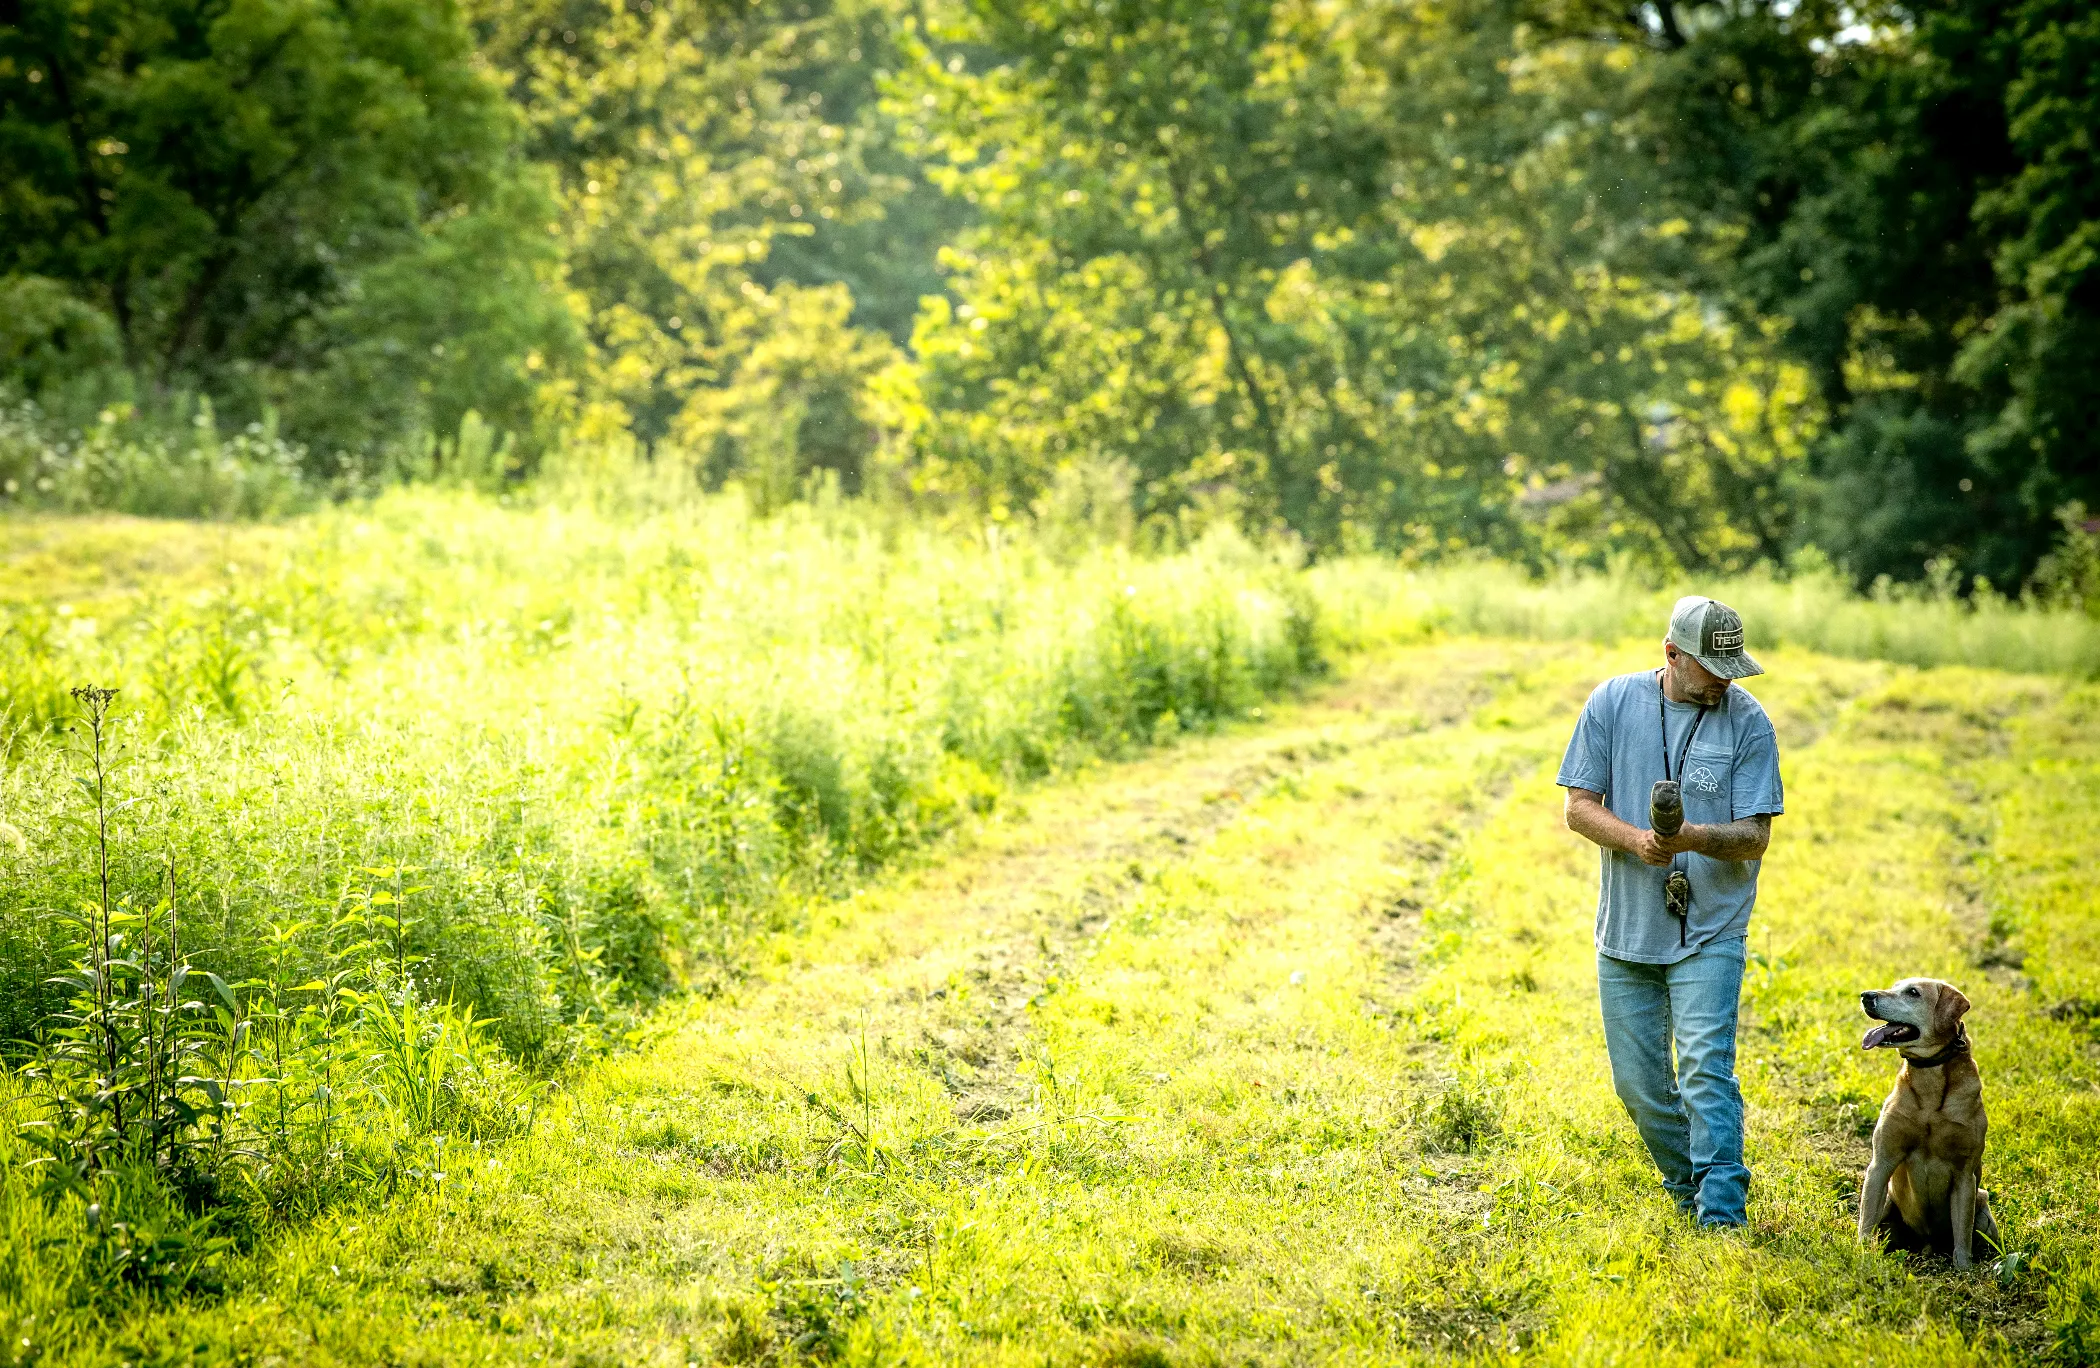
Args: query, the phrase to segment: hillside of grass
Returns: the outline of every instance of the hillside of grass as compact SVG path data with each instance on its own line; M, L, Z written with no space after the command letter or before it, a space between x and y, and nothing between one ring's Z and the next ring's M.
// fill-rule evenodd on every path
M2081 1133L2090 1127L2095 769L2089 620L2000 601L1853 598L1815 579L1727 583L1772 674L1754 686L1779 723L1792 807L1770 860L1745 1019L1758 1228L1743 1244L1705 1242L1668 1221L1604 1075L1587 950L1594 857L1560 831L1550 769L1586 688L1635 663L1678 586L1524 581L1497 569L1293 562L1223 535L1163 556L998 528L962 533L824 501L758 520L737 500L561 508L411 490L284 524L212 527L91 518L1 523L6 757L0 775L0 1008L12 1046L0 1191L0 1328L15 1362L1253 1361L1529 1354L1574 1361L1599 1337L1618 1356L1797 1360L1824 1343L1893 1362L2084 1359L2100 1336ZM1855 1051L1856 990L1922 971L1968 990L1994 1112L1992 1184L2015 1254L1969 1279L1852 1251L1845 1215L1885 1068ZM97 744L76 685L114 688Z

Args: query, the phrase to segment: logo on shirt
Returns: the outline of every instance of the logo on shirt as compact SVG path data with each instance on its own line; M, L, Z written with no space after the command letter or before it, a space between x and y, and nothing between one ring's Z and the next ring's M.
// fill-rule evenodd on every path
M1686 787L1707 796L1718 794L1719 786L1718 778L1711 769L1703 765L1697 765L1683 778Z

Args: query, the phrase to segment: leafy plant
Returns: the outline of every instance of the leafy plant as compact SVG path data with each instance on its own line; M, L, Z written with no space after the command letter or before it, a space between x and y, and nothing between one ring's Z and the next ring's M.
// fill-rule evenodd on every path
M2087 615L2100 619L2100 517L2093 517L2083 502L2074 501L2057 510L2062 533L2056 547L2043 560L2036 573L2036 585L2044 599L2084 611Z
M69 921L78 938L76 967L58 980L70 1000L51 1020L25 1073L42 1114L22 1124L21 1135L38 1154L29 1163L44 1199L83 1205L96 1268L110 1277L168 1286L187 1285L217 1247L205 1239L205 1210L216 1197L229 1152L234 1059L245 1032L233 994L217 975L192 972L181 947L177 865L166 861L166 896L143 910L112 894L113 821L137 802L114 795L113 688L81 687L72 692L80 710L77 786L87 808L71 821L93 850L93 896ZM189 993L193 978L208 986L218 1000L209 1004Z
M392 985L397 992L410 993L413 987L408 969L422 957L409 954L409 932L415 921L408 915L407 900L410 896L428 891L428 885L404 885L403 878L417 869L412 865L361 866L356 872L377 883L369 886L347 885L343 900L353 909L349 915L368 936L366 944L379 947L391 961Z
M377 1088L415 1134L430 1134L442 1131L456 1113L460 1075L472 1069L487 1047L482 1034L488 1023L474 1019L450 1003L431 1006L420 1003L412 991L398 991L397 998L379 990L360 996L361 1019L376 1050Z
M888 1170L896 1162L891 1144L876 1131L877 1096L873 1075L873 1057L869 1049L865 1015L857 1038L851 1046L842 1072L848 1106L842 1107L812 1090L806 1096L806 1105L826 1116L841 1133L824 1154L826 1163L843 1160L872 1175Z

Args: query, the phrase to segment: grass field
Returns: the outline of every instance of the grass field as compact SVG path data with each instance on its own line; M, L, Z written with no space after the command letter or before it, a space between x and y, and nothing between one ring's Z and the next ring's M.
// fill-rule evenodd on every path
M1589 950L1595 855L1561 828L1551 773L1583 695L1603 675L1646 664L1652 649L1440 637L1392 594L1349 626L1343 576L1319 590L1340 672L1318 683L1250 608L1240 679L1209 713L1100 738L1038 720L995 734L1056 743L1033 771L975 751L988 800L851 864L779 865L788 891L743 921L708 990L632 1007L632 1048L566 1054L513 1130L369 1119L393 1164L313 1210L252 1225L218 1259L219 1290L158 1291L91 1276L80 1207L36 1196L15 1140L0 1185L0 1363L1367 1363L1451 1358L1564 1362L2091 1362L2100 1357L2096 884L2100 882L2100 688L2074 680L1769 651L1755 689L1778 723L1789 799L1767 862L1743 1010L1754 1224L1744 1238L1704 1236L1674 1218L1607 1083ZM447 622L490 618L519 562L549 598L659 573L674 537L590 532L528 550L472 509L425 543L396 529L384 555L335 564L354 604L393 584L424 628L350 639L367 654L332 676L289 639L267 647L321 712L371 707L368 746L414 730L398 689L449 670L488 690L488 750L399 752L462 791L525 716L592 766L616 749L574 663L604 656L614 627L502 654ZM1987 1178L2014 1256L1968 1275L1857 1249L1850 1209L1890 1060L1858 1051L1857 991L1913 972L1949 977L1966 990L1993 1122ZM1132 585L1164 663L1197 658L1167 631L1200 604L1283 591L1260 560L1214 556L1156 566L1030 567L1013 602L1094 604ZM168 582L220 594L214 561L133 526L105 527L96 555L45 529L48 569L8 579L15 604L94 603L108 622ZM922 542L916 580L848 534L718 526L716 548L773 546L928 588L984 565ZM853 580L782 568L741 581L746 604L816 604L776 639L803 660L836 637ZM1099 617L1035 608L1016 614L1038 645L970 690L1023 702ZM313 756L344 731L299 740L283 704L185 723L192 756L266 743ZM622 849L580 791L549 782L544 802L570 853ZM12 761L5 817L52 871L72 857L24 809L44 742ZM841 733L882 718L957 716L869 707L857 673L826 696ZM866 763L849 750L838 768L854 814ZM241 532L256 558L301 531ZM957 679L936 638L914 661ZM460 825L418 816L433 850ZM791 802L769 830L811 834ZM200 790L227 771L186 760ZM275 622L272 588L243 601ZM921 641L902 609L890 639Z

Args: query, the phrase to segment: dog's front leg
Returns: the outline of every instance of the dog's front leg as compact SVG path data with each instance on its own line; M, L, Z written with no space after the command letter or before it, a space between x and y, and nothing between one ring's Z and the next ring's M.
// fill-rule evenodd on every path
M1888 1183L1897 1165L1895 1160L1886 1157L1877 1150L1863 1179L1859 1203L1858 1239L1863 1243L1871 1243L1876 1237L1889 1201Z
M1952 1259L1955 1269L1968 1269L1973 1263L1972 1249L1976 1219L1979 1175L1975 1167L1969 1166L1955 1176L1949 1195L1949 1219L1953 1241Z
M1977 1235L1987 1242L1989 1253L1994 1256L2004 1253L2004 1249L1991 1206L1990 1194L1979 1187L1977 1193L1975 1228Z

